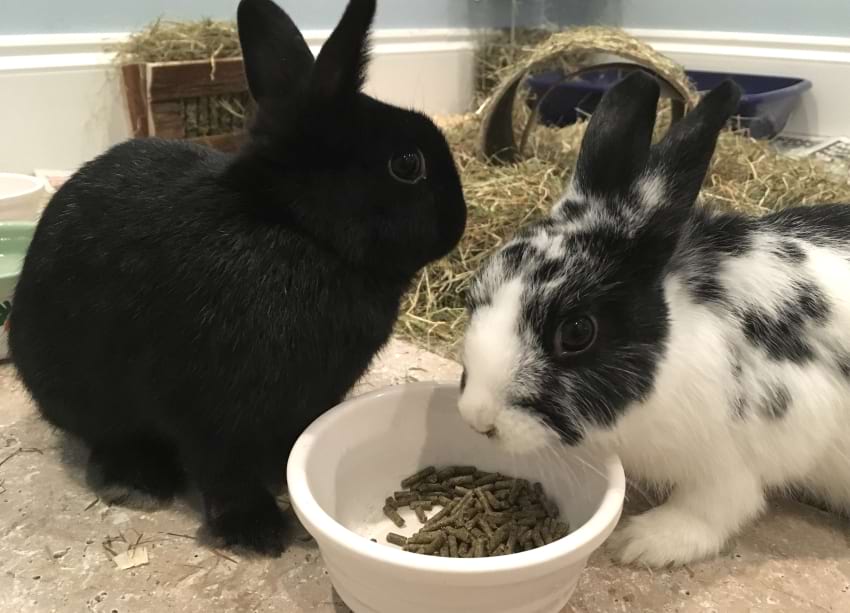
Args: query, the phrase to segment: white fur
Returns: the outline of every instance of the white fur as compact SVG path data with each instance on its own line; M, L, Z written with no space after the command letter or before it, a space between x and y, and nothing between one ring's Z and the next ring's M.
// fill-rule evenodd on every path
M838 510L850 510L850 387L846 378L817 361L802 365L767 360L760 349L737 337L740 328L729 318L691 300L680 279L674 276L667 279L665 290L671 321L669 348L659 370L653 395L624 414L613 431L591 435L592 441L615 446L630 474L645 480L675 485L674 493L664 505L629 521L614 541L622 561L653 565L682 564L718 553L731 536L764 509L764 490L801 485L821 495ZM826 351L826 343L849 342L850 304L847 299L850 282L850 268L844 254L807 245L808 263L802 275L826 290L833 310L829 325L807 339L818 338L814 349ZM762 249L726 264L722 277L736 305L758 304L769 310L779 303L775 288L789 287L794 275L773 254ZM792 402L782 420L752 418L738 421L730 414L728 398L738 385L729 368L729 342L740 349L744 375L741 385L752 392L780 382L788 389ZM768 247L773 241L763 236L761 247Z
M831 308L827 324L808 328L805 336L817 357L828 358L843 350L850 357L850 250L820 247L797 240L807 257L803 266L790 266L775 252L780 238L766 230L754 237L752 248L743 255L723 261L718 278L729 299L725 306L695 302L681 277L670 274L663 286L670 319L670 337L649 398L628 408L611 430L588 429L586 443L617 449L631 477L672 486L672 494L665 504L626 522L614 539L620 560L656 566L683 564L718 553L735 533L764 510L766 490L802 486L815 493L838 510L850 511L850 382L824 359L801 364L768 359L763 349L746 340L734 315L754 306L774 314L797 282L813 282L825 295ZM530 415L510 407L511 392L534 380L527 370L536 349L518 333L523 282L516 278L495 288L490 306L474 311L465 343L465 362L469 381L459 404L464 418L481 432L496 425L508 450L536 450L552 442L552 435ZM749 406L747 418L736 418L730 407L736 395L744 390L756 405L779 383L788 390L791 402L784 417L776 419L758 413L758 406ZM730 364L737 358L743 368L740 378L735 377ZM546 251L550 247L542 237L536 237L536 248ZM646 199L657 193L656 187L648 186Z
M458 406L462 416L472 428L483 434L494 430L501 444L510 452L521 453L535 449L544 442L552 441L555 437L538 419L526 411L512 407L509 400L511 388L523 383L516 378L517 367L526 361L525 353L527 344L522 342L517 325L524 286L521 278L516 278L502 285L493 297L490 305L479 309L468 329L464 351L464 363L469 365L466 370L466 387ZM528 388L529 382L525 382L524 390Z
M644 211L650 211L662 205L665 201L667 191L665 186L663 177L660 174L654 173L646 176L639 180L638 185L638 189L641 199L642 207Z

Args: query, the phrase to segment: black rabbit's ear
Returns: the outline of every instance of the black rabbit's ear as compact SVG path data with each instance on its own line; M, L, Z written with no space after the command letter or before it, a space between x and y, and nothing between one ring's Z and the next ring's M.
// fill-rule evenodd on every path
M594 111L583 139L575 173L574 187L581 195L606 198L627 193L643 171L648 157L656 115L660 89L656 79L639 70L626 77L607 91Z
M338 25L322 48L317 59L311 83L311 91L317 101L327 102L350 96L359 92L365 81L365 73L369 58L369 31L375 14L376 0L350 0Z
M237 12L238 28L247 80L253 98L259 103L265 99L278 99L288 97L305 86L315 61L301 33L287 14L271 0L241 0Z
M653 147L651 160L652 174L659 176L663 180L668 201L684 206L690 207L696 200L708 170L720 132L737 108L741 93L740 87L728 79L705 95L699 104L681 120L673 125L665 137Z

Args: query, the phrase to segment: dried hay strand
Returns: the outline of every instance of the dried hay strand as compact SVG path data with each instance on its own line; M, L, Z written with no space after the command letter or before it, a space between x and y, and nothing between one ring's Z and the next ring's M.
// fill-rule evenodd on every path
M478 139L482 121L480 113L438 120L452 148L460 171L468 206L467 228L460 245L450 255L426 268L417 279L405 299L397 329L400 336L448 357L455 357L466 322L465 295L474 273L483 262L521 227L545 216L571 176L586 125L585 121L560 129L539 126L530 135L526 155L514 165L491 165L481 158ZM830 172L822 162L812 159L794 159L778 154L769 143L752 139L740 132L728 131L721 135L702 193L702 202L724 210L759 215L796 205L850 201L850 185L846 176ZM517 66L500 67L498 61L517 62L517 56L542 57L550 52L536 52L531 45L519 52L515 49L499 54L494 48L484 45L485 62L478 82L486 82L493 73L509 79ZM662 104L655 136L665 132L670 120L669 110ZM682 75L681 68L666 66L669 76ZM551 35L545 41L563 40L565 36ZM588 29L583 36L585 41L598 29Z
M216 21L208 18L196 21L167 21L159 18L138 32L131 34L127 41L115 47L117 64L208 60L213 63L216 59L241 57L241 50L235 21Z

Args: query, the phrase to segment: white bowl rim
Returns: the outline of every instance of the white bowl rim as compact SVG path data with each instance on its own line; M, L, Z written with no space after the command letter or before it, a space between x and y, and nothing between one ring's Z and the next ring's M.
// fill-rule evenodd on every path
M622 510L625 492L625 475L620 459L613 453L605 458L604 465L608 486L598 508L584 524L563 538L539 548L510 555L486 558L460 559L425 556L388 547L371 541L346 528L322 509L310 492L305 478L293 478L305 474L305 465L314 443L339 414L354 411L364 404L386 395L394 395L413 388L457 388L457 382L418 382L387 387L347 399L318 418L303 432L294 445L287 462L287 484L291 501L308 531L315 537L316 533L352 554L397 567L421 572L475 575L506 572L567 564L587 557L602 544L612 530Z
M30 187L24 188L21 191L13 192L0 196L0 203L4 200L17 198L29 195L45 188L46 182L44 178L20 173L16 173L0 172L0 178L9 177L20 179L25 179L30 182Z

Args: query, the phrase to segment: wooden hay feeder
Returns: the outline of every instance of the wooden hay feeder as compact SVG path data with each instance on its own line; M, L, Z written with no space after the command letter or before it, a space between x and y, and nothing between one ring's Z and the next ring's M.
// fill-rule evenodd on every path
M252 105L241 57L213 61L207 60L126 64L121 67L125 93L134 137L154 137L185 140L206 145L221 151L235 151L244 142L247 119Z

